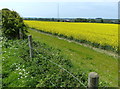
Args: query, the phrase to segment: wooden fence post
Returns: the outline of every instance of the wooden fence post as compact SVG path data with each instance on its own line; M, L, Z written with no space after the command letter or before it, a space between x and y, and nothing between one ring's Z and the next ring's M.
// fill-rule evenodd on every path
M95 72L90 72L88 76L88 89L98 89L99 79L99 75Z
M32 36L30 34L28 37L29 47L30 57L31 59L33 55L32 50Z
M19 29L19 38L22 39L23 39L23 35L21 29Z

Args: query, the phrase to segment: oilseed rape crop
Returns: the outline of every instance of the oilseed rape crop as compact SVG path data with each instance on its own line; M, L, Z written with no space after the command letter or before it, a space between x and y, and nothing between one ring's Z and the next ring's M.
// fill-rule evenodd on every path
M111 24L95 23L82 23L66 22L57 22L41 21L29 21L25 20L24 22L27 24L28 24L29 27L37 29L45 32L49 32L54 34L61 35L61 34L67 37L72 37L74 39L80 40L84 40L92 43L96 43L103 46L109 46L116 50L117 52L118 48L118 24Z

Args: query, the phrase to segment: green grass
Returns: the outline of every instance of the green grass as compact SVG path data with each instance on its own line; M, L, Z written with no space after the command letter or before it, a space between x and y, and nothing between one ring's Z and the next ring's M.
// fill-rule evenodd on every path
M97 52L90 48L82 46L73 42L69 42L63 39L58 39L57 37L48 35L42 34L36 31L30 30L29 31L31 35L32 35L34 40L39 41L43 43L45 43L50 46L61 50L62 54L67 56L72 62L72 63L74 66L73 65L72 69L74 72L82 70L83 72L88 73L92 71L92 72L96 72L98 73L100 77L100 81L104 81L104 82L109 84L109 87L117 87L118 85L118 63L117 59L102 53Z

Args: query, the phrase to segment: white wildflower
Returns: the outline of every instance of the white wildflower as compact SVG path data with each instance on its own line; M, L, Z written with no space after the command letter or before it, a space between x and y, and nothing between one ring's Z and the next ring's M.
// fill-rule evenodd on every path
M25 69L22 70L25 71Z
M19 74L22 74L20 71Z

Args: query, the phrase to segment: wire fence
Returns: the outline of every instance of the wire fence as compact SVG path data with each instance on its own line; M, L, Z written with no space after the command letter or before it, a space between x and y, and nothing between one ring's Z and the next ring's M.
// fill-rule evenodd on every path
M83 78L84 74L80 74L80 76L71 72L69 68L67 68L64 62L63 62L62 66L59 62L62 60L58 59L57 60L58 55L55 60L55 58L54 57L53 59L54 55L50 58L48 57L51 56L52 54L52 49L51 51L48 46L48 49L43 47L43 46L40 45L33 42L32 43L30 48L29 39L27 40L22 40L18 42L16 42L17 46L22 49L22 55L18 56L19 58L28 59L24 61L28 61L26 63L27 65L29 61L34 61L34 63L31 63L30 66L34 66L35 69L34 72L30 71L26 72L30 74L31 78L34 78L34 76L39 76L40 79L37 79L37 81L44 80L46 85L47 86L51 86L56 87L61 86L74 87L78 87L82 86L83 87L87 87L87 82L89 83L89 85L96 86L97 86L97 83L93 81L92 83L90 82L90 83L88 82L91 81L91 79L89 79L89 81L84 81L83 81L84 79ZM47 52L46 49L49 50L49 55L47 58L46 56ZM30 54L31 55L29 50L31 49L32 51L32 55L33 55L31 59L30 56L31 58ZM37 87L42 86L42 84L38 84ZM13 53L16 53L15 49ZM18 73L21 74L21 71ZM22 79L20 78L22 77L18 78L18 79ZM17 70L20 69L19 67ZM22 76L25 74L20 75ZM56 52L57 51L53 52L56 53ZM24 48L23 46L24 44ZM37 61L36 59L37 57ZM18 66L17 64L16 66ZM65 81L65 85L64 83ZM38 47L39 46L41 47ZM51 73L48 73L49 72ZM36 75L37 74L39 75Z
M55 67L63 70L67 73L72 77L73 77L74 80L78 82L79 86L88 87L83 83L82 83L80 79L82 78L78 79L80 78L78 78L72 73L65 68L62 67L62 66L55 62L49 59L46 59L44 60L48 61L54 65L58 67ZM35 48L32 43L32 48L31 48L34 53L31 53L34 55L35 51L37 54L38 55L41 53L37 50L40 50L40 48L36 48L35 50ZM24 45L27 47L29 46L29 41L25 40L23 40L23 42L22 40L20 44L17 45L21 46L21 44L28 43ZM52 85L56 85L51 81L50 82ZM81 77L83 77L82 75ZM33 49L33 47L34 47L34 48ZM68 80L69 80L69 79L68 78ZM72 82L72 81L71 80L71 82Z
M55 65L66 72L68 74L71 76L77 81L78 81L80 86L87 87L87 85L84 84L80 79L82 78L79 79L79 78L77 78L75 75L69 71L68 69L65 68L61 65L55 62L54 60L46 59L48 61L53 64ZM99 79L99 77L98 74L94 72L92 72L89 74L89 78L88 78L88 87L98 87L98 79ZM28 36L29 48L30 48L30 50L35 50L39 56L39 52L37 51L37 49L34 48L32 48L32 42L29 42L29 41L32 41L32 36ZM56 85L53 82L51 82L52 85ZM30 58L32 53L30 53ZM83 77L83 76L80 76ZM30 52L31 52L31 51Z
M88 83L88 87L94 87L98 87L98 81L99 77L97 73L93 72L89 73ZM47 59L48 61L57 66L63 70L71 76L77 81L78 81L81 87L82 84L83 87L87 87L83 82L80 82L82 81L78 78L72 73L66 69L62 67L62 66L55 62L51 60ZM37 51L38 55L39 53L36 49L32 48L32 44L29 44L30 50L36 50ZM28 41L33 41L32 40L32 36L28 36ZM32 42L28 42L30 43ZM30 54L32 54L31 52ZM31 39L30 40L30 38L31 38ZM31 45L31 46L30 47L30 45ZM30 55L30 57L31 57L31 56Z
M81 84L80 85L84 86L82 87L88 87L86 85L81 82L81 80L80 80L76 77L70 72L66 69L64 68L60 65L51 60L48 59L46 60L57 66L63 70L70 75L77 81ZM35 49L37 53L39 54L39 53L36 49L33 48L34 51Z

